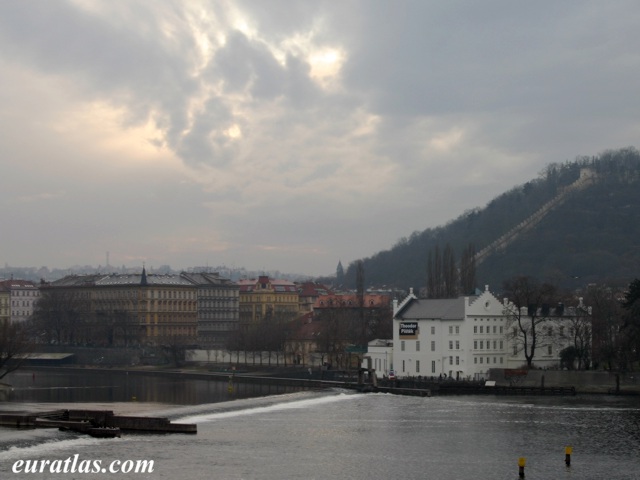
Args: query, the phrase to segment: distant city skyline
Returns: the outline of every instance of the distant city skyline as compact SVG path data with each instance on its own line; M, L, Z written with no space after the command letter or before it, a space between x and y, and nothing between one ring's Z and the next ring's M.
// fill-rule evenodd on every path
M633 0L516 3L504 1L462 3L433 1L391 3L377 0L293 2L281 0L249 1L162 1L61 0L52 2L0 2L0 66L4 86L0 91L0 189L4 197L0 205L0 262L15 265L47 265L51 268L85 265L109 265L171 265L176 271L194 265L227 265L316 276L334 274L339 260L344 265L392 247L400 238L441 225L538 176L547 165L633 145L640 136L640 98L637 94L640 9Z

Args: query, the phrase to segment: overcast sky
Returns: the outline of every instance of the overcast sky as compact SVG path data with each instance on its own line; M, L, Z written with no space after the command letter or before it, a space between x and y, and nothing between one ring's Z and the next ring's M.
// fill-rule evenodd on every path
M15 266L105 265L108 251L111 265L229 266L318 275L334 273L339 259L346 264L390 247L400 238L444 223L539 175L545 165L640 143L640 7L636 1L338 1L27 0L0 2L0 261Z

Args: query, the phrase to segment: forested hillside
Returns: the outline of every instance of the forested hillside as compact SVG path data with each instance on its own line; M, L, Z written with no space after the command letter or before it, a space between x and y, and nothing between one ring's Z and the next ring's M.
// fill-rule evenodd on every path
M413 233L410 237L400 239L394 247L363 260L366 285L424 288L427 282L427 259L430 251L450 245L458 258L470 243L480 250L528 218L579 178L581 170L588 169L595 173L595 181L583 189L569 193L532 228L521 234L504 249L487 257L476 269L477 286L490 285L498 291L505 279L521 274L555 282L562 286L571 287L603 282L625 285L640 274L640 152L633 147L619 150L605 152L595 157L583 157L571 162L549 165L541 177L510 190L491 201L487 206L469 211L444 226ZM355 261L346 269L346 285L355 285Z

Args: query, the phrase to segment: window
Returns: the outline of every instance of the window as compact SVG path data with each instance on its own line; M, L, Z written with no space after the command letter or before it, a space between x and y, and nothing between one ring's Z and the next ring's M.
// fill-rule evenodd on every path
M479 332L476 331L478 330L477 326L474 325L474 334Z
M500 364L501 364L505 363L503 362L504 358L502 357L500 357Z
M503 334L503 326L500 326L499 329L500 334Z
M513 347L513 354L514 356L518 354L518 348L516 344L514 344Z
M490 364L490 357L487 357L487 362L485 363Z
M460 333L460 328L461 327L457 326L455 328L455 333L458 334Z
M495 339L493 342L493 348L494 350L497 349L497 342Z
M460 343L461 342L457 341L455 343L455 349L458 350L460 349Z
M435 341L431 341L431 351L434 352L436 350L435 345Z
M548 355L552 355L552 345L548 345Z
M474 350L477 350L478 345L478 341L476 340L474 340Z
M416 341L416 352L420 351L420 341Z
M499 344L501 351L503 348L503 342L504 341L500 340Z
M493 332L494 334L497 333L497 326L494 325L493 328Z
M480 326L480 331L478 332L482 334L483 332L483 326Z
M483 357L480 357L479 359L479 363L482 364L483 364Z
M418 360L416 360L416 373L419 373L420 371L420 361Z
M480 341L480 345L479 349L482 350L484 347L484 341Z
M431 334L434 335L435 335L435 326L431 326Z
M449 334L452 335L453 333L453 326L449 326Z
M405 351L405 342L403 339L401 342L401 351Z
M435 373L436 371L436 362L434 361L432 361L432 370L431 368L432 373Z
M453 341L449 341L449 349L452 350L453 350Z
M459 356L454 357L456 358L456 365L457 365L461 364L459 362Z
M405 360L403 360L402 363L402 371L404 374L405 370Z
M452 365L453 365L453 356L450 356L449 359L449 364Z

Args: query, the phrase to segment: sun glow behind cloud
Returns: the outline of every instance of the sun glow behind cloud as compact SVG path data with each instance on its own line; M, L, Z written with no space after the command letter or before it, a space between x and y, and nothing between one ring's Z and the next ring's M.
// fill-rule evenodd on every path
M311 53L308 58L311 69L310 76L322 86L326 88L332 86L335 82L346 59L345 53L339 49L333 48L327 48Z

